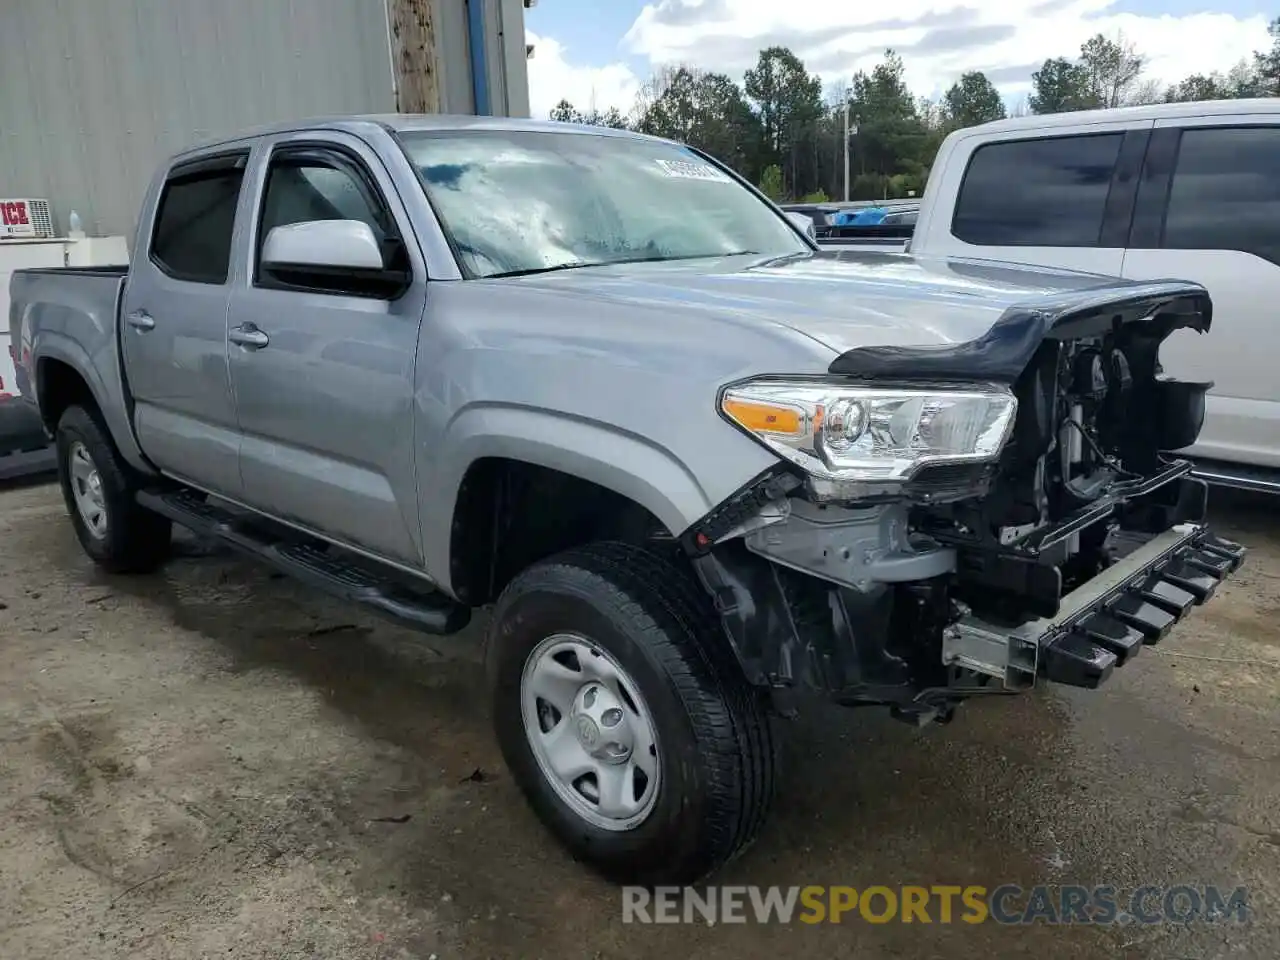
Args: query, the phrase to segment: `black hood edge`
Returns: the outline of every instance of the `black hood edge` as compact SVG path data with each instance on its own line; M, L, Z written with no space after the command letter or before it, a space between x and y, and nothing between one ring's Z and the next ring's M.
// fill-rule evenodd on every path
M1014 384L1042 342L1051 335L1066 340L1104 333L1113 327L1149 317L1158 325L1157 340L1162 341L1169 333L1184 327L1207 333L1212 320L1212 302L1205 287L1187 281L1165 280L1137 283L1113 282L1040 298L1031 303L1011 305L985 334L975 340L947 345L857 347L838 356L828 367L831 374L871 380L981 381Z

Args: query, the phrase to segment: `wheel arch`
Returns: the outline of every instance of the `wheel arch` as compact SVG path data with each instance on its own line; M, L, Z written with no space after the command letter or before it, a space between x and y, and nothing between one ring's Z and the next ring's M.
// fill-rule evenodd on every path
M475 521L481 505L496 506L494 485L505 469L557 478L570 496L589 491L628 515L617 519L636 526L648 519L661 536L676 536L711 508L708 498L689 470L671 454L643 439L580 419L515 408L489 408L464 422L456 422L445 445L451 456L439 479L443 510L424 509L424 542L430 551L428 568L442 571L452 593L465 602L475 602L474 554L469 556L463 545L477 536ZM557 541L556 549L580 544L584 538L568 543ZM459 585L474 598L469 600L457 594ZM488 531L491 544L495 530Z
M104 424L111 440L130 467L145 473L154 472L137 443L130 425L123 382L118 376L118 367L113 359L111 373L116 377L112 384L80 345L73 340L46 332L42 333L34 362L34 389L42 419L51 434L56 428L58 420L67 407L79 402L90 401Z

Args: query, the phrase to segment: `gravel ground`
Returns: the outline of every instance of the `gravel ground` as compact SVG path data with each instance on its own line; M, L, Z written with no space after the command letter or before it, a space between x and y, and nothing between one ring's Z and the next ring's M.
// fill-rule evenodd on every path
M780 804L762 840L718 880L735 884L1114 884L1248 886L1251 923L1096 927L911 924L644 926L622 924L620 894L567 860L530 814L504 770L488 728L478 645L482 622L447 642L389 627L241 560L191 545L159 576L112 580L95 571L78 548L53 485L0 490L0 954L8 960L199 957L264 958L643 958L888 957L1187 958L1280 956L1280 577L1280 514L1266 500L1219 499L1217 528L1252 547L1250 562L1211 603L1097 693L1060 690L965 706L953 725L916 731L874 712L815 708L785 728L791 756Z

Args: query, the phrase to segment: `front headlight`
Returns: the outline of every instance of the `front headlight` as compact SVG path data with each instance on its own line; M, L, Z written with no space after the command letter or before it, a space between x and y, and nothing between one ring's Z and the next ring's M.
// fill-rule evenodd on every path
M926 465L942 463L982 463L997 458L1011 430L1016 412L1016 399L1007 388L993 384L954 389L948 387L908 388L851 386L835 383L758 380L738 384L721 391L721 412L754 437L819 480L901 482Z

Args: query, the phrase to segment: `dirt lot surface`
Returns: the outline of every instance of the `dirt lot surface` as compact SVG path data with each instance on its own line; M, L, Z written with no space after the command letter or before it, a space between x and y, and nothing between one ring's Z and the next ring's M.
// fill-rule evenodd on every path
M1169 639L1124 668L1100 693L1052 690L1016 699L966 705L953 725L917 731L873 711L813 710L786 727L791 757L780 803L763 839L719 881L736 884L982 884L1243 885L1249 888L1251 923L1092 927L913 924L642 926L621 923L621 895L566 859L528 811L502 766L486 720L477 625L446 643L386 626L238 559L191 546L159 576L106 579L81 555L53 485L0 490L0 955L7 960L129 958L635 958L893 958L1280 957L1280 512L1267 501L1234 502L1218 511L1219 529L1254 548L1246 568Z

